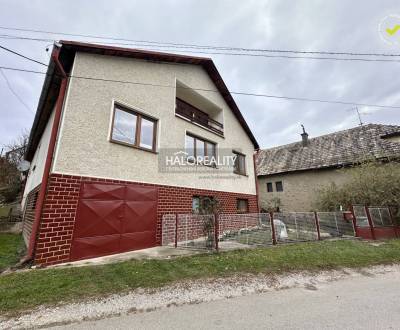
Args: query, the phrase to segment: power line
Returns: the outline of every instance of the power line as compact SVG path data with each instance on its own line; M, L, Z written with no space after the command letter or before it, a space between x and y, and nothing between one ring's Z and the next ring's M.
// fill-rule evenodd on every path
M35 113L30 109L30 108L23 100L13 89L7 77L3 71L1 67L0 70L0 72L4 79L8 88L11 92L25 108L33 114Z
M0 48L11 53L23 58L29 60L38 64L40 64L47 67L47 64L44 63L31 58L17 52L5 47L1 45L0 44Z
M279 55L267 54L241 53L225 52L208 51L198 50L181 50L179 46L155 45L151 44L129 43L107 42L102 42L102 44L111 45L119 45L141 47L147 47L146 50L159 50L159 48L169 51L175 51L194 54L219 55L238 56L269 58L301 59L322 60L347 61L374 62L395 62L400 63L400 59L392 59L370 58L359 58L361 57L353 58L340 57L324 56L301 56L285 55L277 54ZM55 42L58 40L51 39L31 38L27 37L23 37L4 35L0 35L0 38L22 40L27 40L43 42ZM94 42L90 42L93 43L98 44L98 42ZM163 47L169 47L167 48L161 48ZM300 53L305 53L303 52L297 52Z
M146 40L140 40L120 38L109 36L102 36L86 34L78 34L62 32L55 32L42 30L10 27L0 26L0 29L7 30L36 33L55 35L71 36L105 40L110 40L122 42L144 43L147 44L169 46L175 46L181 48L193 48L219 50L231 51L254 52L282 53L286 53L324 55L368 56L372 56L379 57L377 56L390 57L399 57L400 54L378 53L370 53L364 52L360 53L354 52L322 51L313 51L278 49L252 48L225 46L204 45L181 43L165 42Z
M400 106L396 106L373 104L345 101L336 101L320 99L306 98L287 96L281 96L269 94L254 93L246 92L240 92L230 91L231 94L235 95L246 96L259 97L280 99L298 101L310 102L325 103L347 105L354 105L370 107L385 108L400 109ZM167 85L147 83L131 81L109 79L101 78L89 77L73 75L68 75L68 77L78 79L82 79L86 80L108 82L137 85L157 87L170 88L174 88L187 89L206 92L210 92L219 93L219 91L205 88L177 87L174 85ZM45 75L49 75L46 72L31 70L1 66L0 65L0 69L32 73Z

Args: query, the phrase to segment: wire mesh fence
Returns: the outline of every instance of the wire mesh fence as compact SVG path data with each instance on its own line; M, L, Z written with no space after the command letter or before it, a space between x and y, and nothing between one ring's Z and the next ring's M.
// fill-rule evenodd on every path
M279 213L274 213L273 216L275 230L276 240L278 244L287 242L312 241L318 239L318 234L316 224L315 216L313 212L281 212Z
M371 238L367 231L374 230L369 228L369 221L376 227L380 227L380 233L387 229L383 227L392 226L396 231L395 235L399 236L400 228L393 226L393 212L386 207L367 207L359 205L353 205L353 212L292 212L260 213L206 215L190 214L167 214L162 217L162 245L198 249L219 249L225 250L255 246L267 246L273 244L279 244L295 242L313 241L321 239L340 238L348 238L357 236ZM355 224L353 224L353 217L354 213Z
M391 226L393 225L389 208L387 207L368 207L368 208L372 222L375 227L382 227Z
M337 237L354 237L355 235L354 228L353 224L351 220L345 218L343 212L318 212L317 214L319 223L321 240L322 239Z
M356 223L358 227L369 227L369 223L367 214L365 206L361 205L353 205L353 209L354 215L356 219Z
M167 214L163 215L162 226L163 230L162 235L162 245L174 246L183 248L204 249L215 249L215 216L211 214L209 215L185 214Z
M218 219L219 229L219 249L231 249L237 247L243 247L255 245L268 245L272 244L272 240L271 219L269 213L257 213L253 214L221 214Z

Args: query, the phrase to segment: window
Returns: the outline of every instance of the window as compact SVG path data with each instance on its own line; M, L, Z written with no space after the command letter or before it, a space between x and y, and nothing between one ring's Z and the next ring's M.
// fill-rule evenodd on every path
M209 214L213 213L213 208L215 204L215 201L213 197L207 196L193 196L192 201L192 211L193 213L202 214Z
M115 104L113 116L112 131L111 141L142 149L154 151L156 150L156 127L157 121L139 113L125 108Z
M235 174L246 175L245 156L245 155L238 152L233 151L234 156L236 156L235 160L234 161L234 172Z
M276 183L275 181L276 191L278 192L282 192L283 190L283 185L282 181L277 181Z
M193 213L199 213L200 207L200 197L198 196L194 196L192 200L192 209Z
M267 182L267 192L273 192L273 186L272 182Z
M188 134L186 136L185 144L188 161L196 162L201 164L204 163L206 165L215 167L216 165L215 160L216 162L216 148L215 143L210 142L198 137Z
M237 213L247 213L248 211L248 200L246 199L238 199L237 202Z

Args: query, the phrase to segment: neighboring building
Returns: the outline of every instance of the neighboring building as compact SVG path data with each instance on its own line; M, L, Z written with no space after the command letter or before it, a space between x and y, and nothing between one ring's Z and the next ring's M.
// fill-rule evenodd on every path
M258 211L254 162L254 150L259 148L257 143L211 59L196 57L62 41L53 52L33 125L26 157L32 163L24 195L25 219L24 236L29 248L28 256L33 257L36 264L46 265L160 245L162 215L170 213L195 213L203 197L219 198L224 213L253 212ZM160 164L168 152L173 154L186 152L186 156L216 156L227 153L238 156L230 171L223 170L218 166L195 165L199 173L165 172ZM68 77L63 79L64 70Z
M284 211L312 211L317 190L332 183L340 185L346 182L349 178L348 170L341 171L337 170L356 164L365 159L395 160L400 158L400 126L371 124L308 139L308 134L303 130L302 141L260 151L257 157L257 168L260 208L267 209L276 204L278 199L281 204L280 209Z

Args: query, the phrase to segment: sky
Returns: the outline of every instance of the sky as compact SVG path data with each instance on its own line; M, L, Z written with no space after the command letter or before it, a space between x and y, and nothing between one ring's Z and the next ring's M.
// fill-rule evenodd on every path
M144 1L124 0L103 1L75 0L64 1L56 0L0 0L0 27L7 27L69 33L174 43L247 48L283 50L400 54L400 43L391 41L400 39L400 29L391 40L389 35L383 36L381 31L384 24L400 24L400 9L397 1L297 0L244 1L188 0L148 0ZM321 60L314 59L207 54L199 53L213 59L229 90L239 92L394 106L400 105L400 57L360 57L371 59L395 59L399 62ZM353 105L310 102L240 95L233 96L261 147L267 148L300 140L302 123L311 137L353 127L360 123ZM3 75L0 75L0 145L6 144L31 127L44 79L43 75L1 69L15 94L11 92ZM49 55L45 47L51 47L51 42L11 39L7 36L94 41L90 38L74 37L0 29L0 45L6 47L43 62L49 62ZM400 125L400 109L359 106L362 122ZM43 67L0 49L0 66L45 71ZM167 52L185 53L185 49L163 48ZM217 52L210 50L189 50L197 52ZM349 56L334 56L342 58L360 58Z

